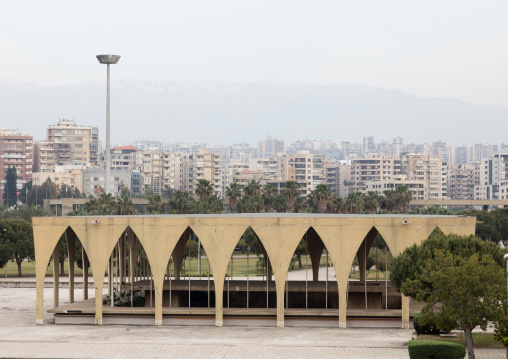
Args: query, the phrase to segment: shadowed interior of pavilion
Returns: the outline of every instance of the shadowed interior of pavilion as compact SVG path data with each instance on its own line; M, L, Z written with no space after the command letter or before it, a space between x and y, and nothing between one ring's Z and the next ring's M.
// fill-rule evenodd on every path
M276 325L277 310L276 285L271 262L263 243L251 227L246 230L232 250L224 278L214 278L207 252L192 228L188 227L180 237L168 260L162 288L162 311L164 324L214 324L216 299L215 280L223 280L223 312L226 325L233 320L251 321L256 324ZM284 315L290 326L292 320L300 320L321 322L326 321L337 325L339 298L337 281L333 261L325 245L314 228L310 226L299 242L289 266L284 285ZM152 324L155 311L155 284L148 256L135 232L129 226L121 235L112 252L105 275L108 283L102 309L104 323ZM390 252L376 228L372 227L357 250L348 283L347 298L347 318L401 318L401 295L388 280ZM95 299L88 299L88 287L84 285L83 300L68 304L55 302L55 307L47 312L54 313L56 323L94 323ZM377 266L367 271L369 254L376 259ZM412 301L409 313L419 311L420 306ZM83 282L88 283L87 274L84 270ZM72 229L67 228L68 237L73 235ZM381 239L383 246L374 244ZM385 266L379 259L385 258ZM375 273L373 278L366 272ZM83 249L83 259L87 255Z

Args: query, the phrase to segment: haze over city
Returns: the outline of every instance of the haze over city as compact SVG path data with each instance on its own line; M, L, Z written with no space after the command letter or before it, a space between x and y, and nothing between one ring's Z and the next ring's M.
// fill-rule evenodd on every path
M165 141L207 142L226 145L244 141L254 144L269 134L290 142L305 139L361 142L362 137L369 134L389 141L400 135L407 142L431 142L441 139L453 145L502 142L507 129L508 57L507 27L504 20L508 5L501 1L486 1L464 5L458 1L435 1L422 3L378 2L357 3L327 1L312 7L307 3L295 1L242 3L232 1L206 2L150 2L141 7L134 1L70 3L62 1L1 3L0 50L7 55L1 57L0 92L1 126L16 129L40 139L45 138L45 127L63 118L95 126L104 134L105 68L96 63L95 54L116 53L123 57L112 69L112 142L121 144L143 138Z

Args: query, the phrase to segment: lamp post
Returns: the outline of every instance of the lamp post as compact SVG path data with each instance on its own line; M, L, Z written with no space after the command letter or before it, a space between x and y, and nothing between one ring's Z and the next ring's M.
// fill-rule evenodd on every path
M110 64L116 64L119 60L121 55L97 55L96 57L101 64L107 64L107 94L106 117L106 154L105 187L105 192L106 194L110 193L110 171L111 165L110 142Z
M508 253L506 253L503 258L504 258L506 262L507 274L507 293L508 291ZM506 353L506 358L508 359L508 348L507 346ZM507 308L507 316L508 314L508 306ZM508 303L508 298L507 300L507 305Z

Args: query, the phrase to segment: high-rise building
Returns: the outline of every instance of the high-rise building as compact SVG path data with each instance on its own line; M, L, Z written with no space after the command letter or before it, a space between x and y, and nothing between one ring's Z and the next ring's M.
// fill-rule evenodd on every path
M368 153L373 153L375 152L375 148L374 137L370 135L363 138L363 153L364 155Z
M285 144L284 140L279 140L268 136L265 140L258 142L258 158L270 158L274 156L279 153L281 154L285 153Z
M438 156L415 154L407 154L401 157L402 163L402 172L407 176L407 180L421 182L425 184L425 193L426 199L442 199L443 192L442 185L442 162L440 157Z
M474 162L466 164L455 166L448 171L448 195L450 199L461 199L470 200L475 198L475 186L480 184L480 162Z
M366 181L390 181L394 175L401 173L400 162L399 156L381 156L376 154L372 154L361 158L354 158L351 160L352 170L353 191L364 191L366 188Z
M74 121L64 120L60 120L57 125L50 125L47 129L47 136L46 141L40 141L37 145L40 158L39 161L40 166L39 171L54 171L56 166L62 166L68 164L82 164L86 165L97 164L98 160L98 128L90 126L78 126Z
M458 165L462 165L467 163L468 162L469 150L468 146L461 146L455 148L454 160L453 164Z
M317 185L325 182L324 159L324 155L312 154L308 153L308 151L302 151L295 154L289 154L277 157L279 176L283 182L290 181L297 181L301 195L306 195L308 194L317 187Z
M476 144L472 146L471 146L469 150L469 155L468 162L478 162L482 160L484 158L489 158L494 152L494 150L493 145L489 144Z
M181 169L182 177L182 183L181 190L188 192L192 195L195 195L196 188L199 180L206 179L210 181L212 185L214 194L222 197L222 181L221 158L219 154L212 154L204 149L199 152L194 154L190 154L182 159L182 165Z
M403 138L401 137L396 137L393 139L392 146L392 153L395 155L399 155L403 153L404 151Z
M15 167L17 176L17 188L19 189L28 181L32 179L33 163L33 137L19 133L18 131L4 129L0 129L0 198L2 198L6 182L5 177L8 167Z

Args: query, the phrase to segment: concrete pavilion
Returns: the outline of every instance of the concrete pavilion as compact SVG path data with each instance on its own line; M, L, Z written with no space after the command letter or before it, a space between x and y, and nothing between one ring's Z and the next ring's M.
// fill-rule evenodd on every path
M410 246L425 241L436 227L446 234L472 235L475 231L476 218L459 216L286 214L264 214L196 215L41 217L33 218L37 290L37 325L43 322L43 293L45 273L51 256L58 261L60 237L66 231L69 249L69 305L61 306L58 299L59 283L58 269L54 273L54 307L49 311L58 316L87 316L97 325L110 323L107 318L122 315L127 319L142 314L153 318L151 323L162 325L165 318L180 316L208 316L215 319L215 326L223 326L224 316L261 316L273 319L273 325L284 327L285 317L337 317L339 327L346 327L346 319L352 315L367 316L394 316L400 318L402 327L408 329L410 315L409 298L400 295L388 282L367 281L365 270L360 270L360 280L353 283L349 278L352 263L356 255L362 269L376 234L380 233L394 257ZM232 254L239 240L249 227L254 231L267 258L264 278L230 278L229 271ZM197 239L201 242L211 274L207 280L180 277L186 241ZM83 273L84 297L82 302L74 301L74 256L76 239L83 245L83 261L89 262L94 279L95 299L88 299L88 273ZM109 272L109 290L145 290L145 308L103 304L104 273ZM295 250L302 239L312 264L312 278L289 285L288 269ZM326 254L326 282L319 278L319 266L325 250ZM329 282L328 265L335 271L335 277ZM240 296L246 304L230 307ZM141 249L146 261L139 261ZM311 309L308 303L321 302ZM361 301L364 296L364 301L355 306L353 301ZM355 290L363 293L354 298ZM294 298L294 306L287 298Z

